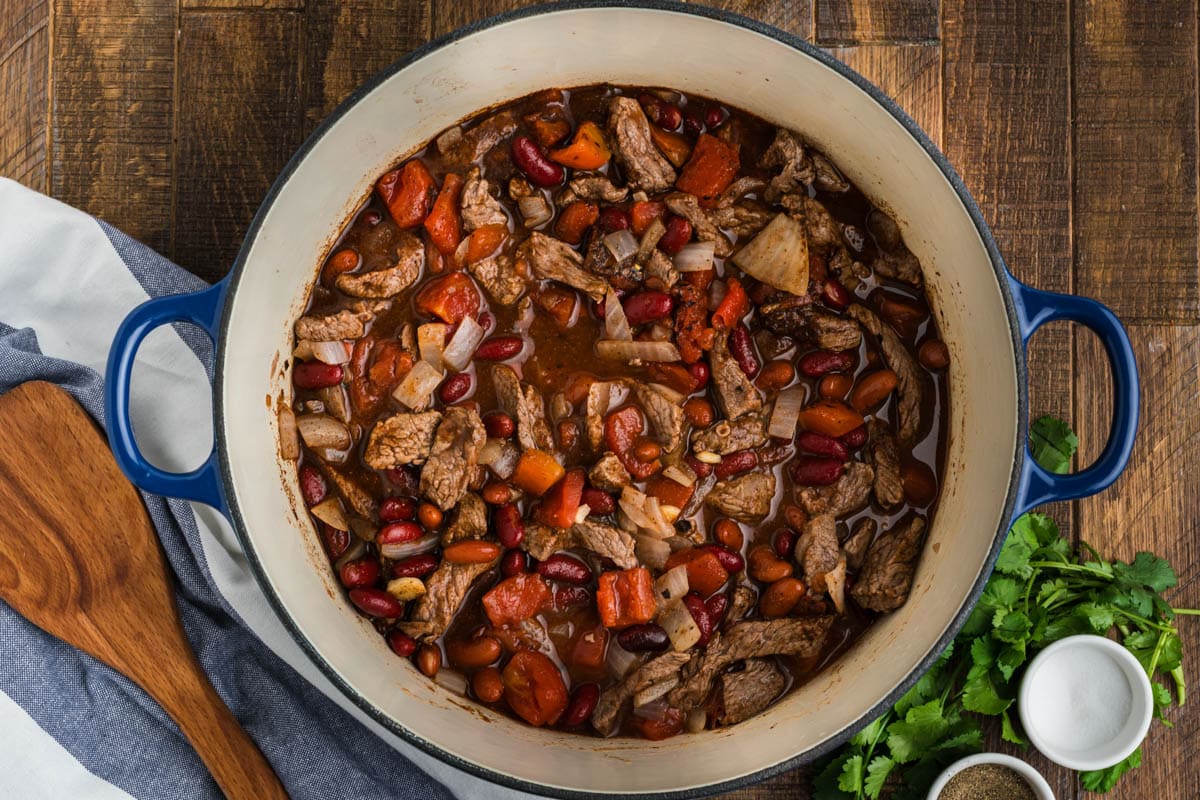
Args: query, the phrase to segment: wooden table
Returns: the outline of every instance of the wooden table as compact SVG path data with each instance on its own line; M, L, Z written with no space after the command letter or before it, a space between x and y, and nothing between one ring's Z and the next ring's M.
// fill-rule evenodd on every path
M1148 548L1169 557L1182 576L1174 604L1200 606L1200 279L1197 268L1197 0L1077 0L1067 3L1032 0L719 0L714 3L782 27L828 49L895 97L942 147L978 200L1014 273L1038 287L1093 296L1110 305L1129 326L1143 381L1142 429L1130 468L1113 490L1054 510L1071 531L1117 558ZM225 274L258 202L283 164L317 123L357 84L413 47L475 19L519 5L513 0L146 0L0 0L0 172L100 216L210 281ZM1098 453L1108 431L1108 371L1093 335L1058 324L1041 333L1032 345L1032 409L1073 421L1087 462ZM1153 726L1143 767L1124 779L1113 798L1195 798L1200 778L1200 713L1174 713L1175 731ZM796 771L728 798L805 797L805 776ZM1030 751L1026 756L1050 778L1059 799L1083 795L1072 776ZM1200 667L1200 630L1184 620L1186 659L1193 676Z

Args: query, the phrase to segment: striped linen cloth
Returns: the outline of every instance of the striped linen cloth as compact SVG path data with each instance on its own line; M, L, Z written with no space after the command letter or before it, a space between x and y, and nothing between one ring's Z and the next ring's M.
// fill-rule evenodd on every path
M187 635L215 688L259 746L293 798L529 798L486 782L441 762L394 736L353 707L304 655L269 608L224 517L207 506L143 494L177 581L176 599ZM162 709L133 683L92 658L39 630L0 600L0 797L24 800L110 800L223 797L200 760ZM204 288L201 281L130 238L86 214L0 178L0 393L35 378L56 383L70 392L96 420L103 422L102 384L108 350L117 326L130 310L150 297ZM204 334L189 326L160 327L142 345L134 372L132 412L142 450L152 462L179 472L199 465L211 447L211 346Z

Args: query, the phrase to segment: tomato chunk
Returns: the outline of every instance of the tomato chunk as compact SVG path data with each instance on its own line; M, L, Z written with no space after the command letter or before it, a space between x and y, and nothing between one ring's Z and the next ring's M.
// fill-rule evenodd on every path
M647 482L645 493L658 499L660 503L670 505L682 509L688 504L694 492L694 486L684 486L672 479L659 474L650 477Z
M684 166L676 183L676 187L680 190L697 196L702 206L711 206L715 204L719 196L730 184L736 176L740 166L739 152L736 146L708 134L701 134L688 161Z
M671 554L664 568L668 570L680 565L686 565L689 587L705 598L720 590L729 578L729 574L715 554L710 551L698 548L688 548Z
M846 404L836 400L820 400L803 409L799 415L799 424L803 429L832 437L839 437L852 431L864 424L864 419L862 415Z
M431 242L445 255L453 254L460 242L462 233L459 209L459 197L464 183L456 173L449 173L444 178L442 188L435 201L431 211L423 223Z
M584 630L577 638L571 652L571 662L578 667L589 669L599 669L604 665L606 657L606 650L608 639L608 630L600 625Z
M727 281L727 290L721 302L713 313L712 320L714 328L731 329L736 325L749 309L749 299L742 285L736 278L731 276Z
M411 228L423 223L431 208L436 187L436 182L423 163L415 159L381 177L376 185L377 190L387 206L390 214L397 225L402 228Z
M574 524L576 515L582 502L582 495L587 473L582 469L572 469L546 494L534 514L536 520L546 525L557 528L567 528Z
M520 650L512 656L502 672L505 698L511 708L523 719L531 725L538 726L555 723L566 709L568 702L567 688L558 667L544 654L530 650Z
M650 571L643 567L619 571L611 571L600 574L596 595L597 605L602 623L608 628L616 629L650 621L656 612L656 604Z
M535 573L520 573L499 582L482 597L482 605L492 624L498 626L519 623L531 618L549 605L552 597L549 587L541 577Z
M417 310L426 315L436 317L449 324L456 324L466 317L477 315L481 305L481 298L479 292L470 276L462 272L452 272L431 280L418 293L415 300Z
M669 708L665 711L662 719L654 719L639 717L635 715L631 717L632 723L642 737L648 740L657 741L672 737L682 732L684 724L684 715L679 709Z

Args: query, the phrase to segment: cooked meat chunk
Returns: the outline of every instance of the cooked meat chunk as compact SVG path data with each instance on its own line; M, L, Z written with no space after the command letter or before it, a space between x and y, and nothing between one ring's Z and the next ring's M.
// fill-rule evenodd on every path
M508 183L508 193L510 198L515 201L527 197L531 197L536 193L540 193L526 179L518 175L511 178Z
M864 517L855 524L850 535L844 543L842 547L847 559L848 566L855 571L860 569L865 559L867 551L876 534L878 523L873 518Z
M692 225L698 241L710 241L714 243L714 254L719 257L730 256L733 248L732 242L721 232L720 227L704 209L700 208L697 198L692 194L676 192L667 196L664 201L671 212L686 219Z
M357 516L367 519L374 519L378 505L372 494L360 485L358 481L330 465L324 464L323 472L339 493L346 501L350 508Z
M757 312L767 329L778 336L801 341L810 339L812 335L809 319L812 313L812 298L806 295L802 296L780 293L761 305Z
M488 513L486 505L479 495L472 492L467 492L459 503L453 520L444 530L441 540L443 546L465 539L479 539L487 535L488 525Z
M826 591L825 576L837 566L840 554L835 517L828 514L819 514L814 516L805 524L801 539L803 546L802 565L806 581L812 590L818 592ZM798 558L802 546L798 542L797 549Z
M608 492L618 493L626 486L630 485L631 477L616 455L611 452L605 452L592 467L588 474L589 482L595 487Z
M460 168L477 161L515 131L518 125L518 119L511 110L503 110L483 120L464 132L460 140L450 148L446 156L450 163Z
M509 254L502 252L468 264L468 271L484 288L492 299L502 305L512 305L525 292L530 277L520 268L524 265Z
M749 201L745 201L726 207L714 209L709 216L710 220L716 225L729 231L739 238L746 238L754 236L768 224L775 214L759 204Z
M867 502L873 485L874 471L869 465L861 462L851 462L841 477L833 485L818 487L798 487L796 494L801 505L810 516L825 514L838 518L863 507Z
M365 462L373 468L382 470L403 465L424 463L432 450L435 431L442 418L441 412L431 410L419 413L398 413L377 423L370 433L363 457Z
M639 563L634 553L635 541L628 533L613 526L586 519L569 529L571 546L583 548L610 559L620 568L627 569L637 567Z
M670 162L665 159L654 145L650 137L649 123L640 105L635 99L625 96L616 96L610 100L608 122L615 148L615 156L626 174L628 187L652 193L667 190L674 184L676 173Z
M651 253L644 266L644 271L647 284L660 290L667 290L674 286L680 280L680 274L669 257L656 247Z
M917 560L921 551L925 520L918 516L914 516L882 534L871 544L864 564L850 593L853 598L860 606L879 612L887 612L897 609L906 601L911 588Z
M818 311L814 311L809 316L809 326L813 342L820 348L834 351L849 350L857 348L861 342L861 332L858 325L854 321L836 315Z
M744 671L723 674L719 680L719 713L716 718L718 725L734 725L756 715L768 707L786 686L787 680L781 671L771 662L763 659L747 659Z
M619 203L624 201L629 193L628 188L615 186L607 176L599 174L581 174L569 181L569 187L577 198L588 200L597 200L609 203Z
M554 440L545 418L545 402L535 387L521 383L513 369L507 365L499 364L492 367L492 378L497 400L501 409L515 421L518 441L523 449L539 449L549 451L554 450Z
M903 247L902 236L898 225L892 217L879 209L874 209L869 214L867 220L867 226L879 249L893 253Z
M743 585L739 585L734 589L725 618L724 628L728 628L742 619L754 606L758 598L755 590Z
M338 289L351 296L376 299L390 298L395 296L415 282L424 263L424 246L416 236L406 232L401 234L401 239L397 247L395 264L389 267L369 272L355 273L344 273L338 276L335 282Z
M409 620L399 623L400 628L414 638L431 641L442 635L449 626L461 606L474 582L492 567L491 563L475 564L455 564L443 561L433 573L425 579L426 593L417 600Z
M900 466L899 449L894 435L888 423L877 418L873 418L868 422L869 449L875 472L874 481L874 491L877 501L886 508L891 508L903 501L904 497Z
M683 670L683 682L666 697L669 704L686 712L702 704L709 693L715 677L728 666L740 660L778 655L795 655L805 659L820 653L835 617L829 616L767 620L747 620L732 626L725 632L713 637L706 651L693 656Z
M726 209L745 196L749 194L762 192L768 184L761 179L753 176L747 175L736 179L722 192L716 203L718 209Z
M761 410L762 402L755 387L728 351L728 332L718 332L714 339L713 347L710 354L711 378L714 393L720 410L727 419L735 420L746 414Z
M801 138L794 132L781 128L776 131L775 138L760 159L760 166L766 168L779 168L780 172L771 179L765 193L766 199L771 202L777 201L780 196L803 189L805 184L811 183L815 176L813 168Z
M606 690L601 694L591 718L592 725L601 734L607 736L615 732L621 711L635 695L665 681L678 680L680 670L689 659L688 653L667 652L648 661L636 668L619 683Z
M609 286L604 280L584 270L581 256L567 244L559 240L535 231L518 247L518 254L526 260L538 277L557 281L581 290L596 300L601 300Z
M815 173L814 183L820 189L830 192L841 193L850 190L850 185L832 163L824 156L817 152L811 152L811 158Z
M842 245L841 228L821 202L804 194L791 194L782 198L779 203L805 228L811 248L823 251Z
M486 433L480 417L474 410L458 407L452 407L447 409L441 422L437 428L431 453L421 472L420 491L424 496L443 510L448 510L461 500L474 473L478 460L478 452L485 442Z
M545 559L553 553L566 548L570 537L567 529L556 529L537 523L526 522L525 527L525 536L521 543L521 547L539 561Z
M665 452L674 452L681 442L684 419L682 404L672 400L652 386L638 383L634 389L636 398L648 418L655 440L663 446Z
M593 450L599 450L602 444L603 432L603 420L611 406L613 391L621 386L620 382L610 381L596 381L589 386L585 406L585 421L589 443Z
M754 522L765 518L770 511L776 487L776 479L773 473L750 472L729 480L717 482L705 499L707 504L726 516L745 522Z
M643 282L645 275L644 270L632 254L619 261L615 259L612 253L604 243L602 232L597 229L590 234L585 250L584 269L589 272L606 278L614 287L625 290L634 289Z
M878 275L902 281L914 286L921 286L923 279L923 275L919 261L912 253L906 249L898 253L889 253L885 251L880 251L871 266Z
M737 451L757 448L767 442L766 424L761 415L747 415L733 421L721 420L705 430L695 432L692 437L692 446L694 451L709 451L723 456Z
M492 195L490 182L481 177L479 168L475 166L469 171L461 193L460 208L464 230L470 232L485 225L507 225L508 217L499 201Z
M874 312L859 304L852 304L847 312L866 329L879 338L883 358L887 365L897 376L899 428L899 441L908 447L915 443L921 424L920 410L924 388L919 367L895 331L888 325L882 322Z
M391 304L386 301L362 301L354 304L349 308L330 315L307 315L299 318L295 324L296 339L305 339L315 341L330 341L361 338L365 334L367 325L374 321L375 317Z

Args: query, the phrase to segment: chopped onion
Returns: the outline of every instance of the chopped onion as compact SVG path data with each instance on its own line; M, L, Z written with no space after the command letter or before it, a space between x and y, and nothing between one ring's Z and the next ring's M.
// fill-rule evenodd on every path
M644 688L633 695L633 705L635 709L652 703L663 697L679 684L679 675L673 675Z
M314 450L322 460L328 463L339 464L345 464L349 459L349 449L322 448L318 448Z
M530 196L519 198L517 202L526 227L535 228L550 220L553 215L553 210L546 198L540 193L536 193Z
M695 485L696 475L686 464L669 464L663 471L663 476L685 487L689 487Z
M806 295L809 281L809 258L807 233L801 224L784 213L779 213L753 239L732 256L733 262L748 274L769 285L796 295Z
M607 234L603 237L602 241L616 262L620 263L634 256L638 251L638 241L632 232L627 229L621 229Z
M360 539L353 539L345 552L342 556L338 558L334 565L336 571L340 571L341 567L350 562L357 560L367 554L367 547L365 542Z
M689 592L689 585L686 564L681 564L663 573L655 582L655 588L660 598L665 601L679 600Z
M635 202L643 202L648 200L648 194L643 190L638 190L631 195L631 199Z
M343 423L349 423L351 418L351 410L343 383L323 388L318 392L327 412Z
M637 249L637 261L642 262L651 254L666 231L666 228L661 219L655 219L644 232Z
M298 459L300 452L299 435L295 415L290 406L285 403L281 403L277 414L280 443L279 448L281 457L290 460Z
M574 520L575 524L582 524L586 519L590 513L591 510L588 504L585 503L578 506L576 512Z
M838 613L842 614L845 610L846 557L843 553L834 569L825 574L826 589Z
M677 652L683 652L695 645L701 639L701 632L687 607L681 602L677 601L667 605L658 620L658 624L665 629L672 643L673 649Z
M338 530L349 531L350 527L342 507L340 499L336 497L329 497L310 508L310 513L321 521Z
M622 647L614 639L609 642L606 655L606 667L609 673L619 679L625 676L638 660L638 656Z
M324 448L345 449L351 445L351 435L347 425L332 417L324 414L306 414L296 419L297 428L306 445L311 448Z
M663 517L657 499L648 496L631 486L625 486L622 491L618 504L620 508L637 527L648 536L655 538L664 539L675 534L674 528Z
M657 322L652 324L646 332L646 338L651 341L670 341L673 336L673 326L668 322Z
M463 133L461 127L457 125L448 129L438 136L434 143L441 154L445 155L463 139Z
M426 534L418 539L400 543L387 543L379 546L380 554L390 559L402 559L410 556L422 554L435 550L440 545L440 534L435 531Z
M443 377L442 373L425 361L419 361L399 385L393 393L393 397L402 404L414 411L420 411L428 405L433 392Z
M313 356L318 360L326 364L339 365L349 362L351 353L345 342L339 340L333 341L310 342L310 346Z
M723 280L715 280L710 284L708 296L708 308L715 309L720 305L728 288Z
M637 533L639 528L635 522L626 514L624 510L618 507L617 516L616 514L618 526L623 530L629 533Z
M768 433L773 437L791 440L795 433L798 421L798 417L806 399L807 389L803 386L797 386L781 391L774 406L768 425Z
M351 531L360 539L366 541L373 542L377 536L378 530L376 526L368 520L358 517L351 517L349 521Z
M807 532L800 535L797 540L793 550L793 557L797 563L801 563L806 553L813 541L814 537L811 532Z
M672 342L651 341L598 340L595 344L597 355L602 358L630 363L638 360L648 362L675 362L681 359L679 352Z
M442 360L453 369L461 371L468 365L479 343L484 337L485 331L474 318L467 316L462 319L442 354Z
M714 260L715 242L711 241L689 243L682 247L675 255L673 261L675 268L681 272L691 272L706 271L714 268Z
M462 674L454 670L448 669L439 669L433 679L434 683L451 692L460 695L466 695L467 691L467 680Z
M634 534L635 540L635 555L643 564L654 569L662 569L671 553L671 548L667 541L644 535Z
M428 323L418 326L417 331L418 346L421 360L426 362L436 369L441 371L448 327L445 323Z
M666 398L674 404L682 405L686 398L686 396L672 388L660 383L650 383L650 388L654 390Z
M480 450L478 458L479 463L491 469L499 478L506 479L512 475L520 454L519 450L511 441L495 438L489 438Z
M633 706L632 712L634 715L642 718L660 722L668 719L671 708L662 698L639 706Z
M707 723L707 711L703 708L697 708L688 713L685 723L685 729L690 733L698 733L706 729Z
M632 340L631 328L621 302L615 291L610 285L605 298L605 335L608 340Z

